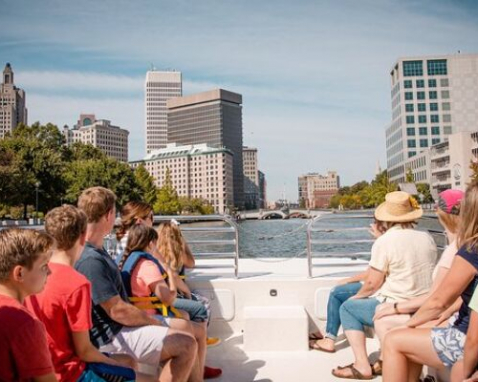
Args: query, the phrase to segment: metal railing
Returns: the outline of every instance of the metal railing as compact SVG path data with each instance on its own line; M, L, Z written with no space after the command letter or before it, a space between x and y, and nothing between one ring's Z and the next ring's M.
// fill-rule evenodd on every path
M233 233L235 239L197 239L187 240L188 245L231 246L235 249L230 252L194 252L194 256L198 258L209 259L218 259L229 258L234 259L234 272L235 278L238 278L239 264L239 240L238 227L233 218L227 215L178 215L172 216L154 215L154 224L158 224L162 222L174 220L185 223L221 221L229 225L227 226L218 226L196 227L179 226L182 232L219 234L224 233Z
M314 244L342 244L365 243L371 243L375 240L369 239L313 239L313 232L320 232L324 234L352 231L368 231L370 227L360 227L338 228L329 227L325 228L317 228L313 226L318 222L322 222L328 220L332 221L356 219L373 219L373 215L341 213L330 213L321 215L311 220L307 226L307 251L308 273L308 277L312 278L313 263L312 260L313 256L318 257L351 258L355 259L369 255L370 255L370 252L346 252L342 251L338 252L316 252L312 249Z
M320 232L324 234L351 231L367 231L371 228L368 225L363 227L337 228L330 227L326 228L317 228L313 226L318 222L322 222L327 220L332 221L356 219L364 219L372 220L374 215L341 213L331 213L319 216L311 220L307 226L307 247L308 277L313 278L313 257L323 257L346 258L350 258L355 260L361 257L370 256L370 252L355 252L351 251L329 252L318 252L313 250L313 244L319 244L323 245L332 244L350 244L373 243L375 239L313 239L313 232ZM448 243L448 238L443 228L437 228L423 227L429 222L438 222L438 218L435 214L429 215L424 214L419 221L419 229L425 230L433 237L438 249L442 252Z

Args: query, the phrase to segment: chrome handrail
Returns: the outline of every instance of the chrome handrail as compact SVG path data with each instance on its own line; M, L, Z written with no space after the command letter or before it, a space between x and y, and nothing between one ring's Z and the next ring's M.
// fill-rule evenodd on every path
M169 216L163 215L155 215L153 221L154 224L156 224L167 221L175 220L179 222L217 221L222 221L228 224L228 227L181 227L181 225L178 227L184 232L197 232L222 233L233 232L235 237L234 239L219 239L197 240L192 240L188 241L188 244L204 245L204 244L213 245L233 245L235 250L234 252L196 252L195 255L207 259L230 258L234 258L234 274L236 279L238 278L239 264L239 239L238 226L230 215L173 215Z
M350 257L351 258L356 259L360 257L367 256L370 252L352 252L348 253L336 252L313 252L312 247L313 244L343 244L356 242L363 243L373 242L373 240L365 239L354 240L342 239L312 239L312 232L319 232L328 233L348 231L357 231L368 230L368 227L338 228L327 228L321 229L313 228L314 224L319 221L328 220L359 219L373 219L373 215L341 213L325 213L310 220L307 226L307 251L308 273L309 278L313 277L312 273L313 267L312 259L314 254L327 255L336 258Z
M313 228L314 224L322 220L358 219L373 219L373 215L342 213L326 213L316 217L309 222L307 226L307 250L308 272L308 277L312 278L313 263L312 262L313 255L320 255L329 257L340 258L348 257L354 259L356 259L370 254L370 252L313 252L312 247L313 244L336 244L359 243L367 243L372 242L375 240L363 239L354 240L342 239L312 239L312 232L319 232L326 233L352 231L358 231L367 230L368 232L369 227L335 228ZM444 239L445 245L448 245L448 236L444 230L433 229L427 228L426 231L434 237L437 236ZM420 219L438 221L437 215L423 215ZM438 249L443 250L445 246L437 244Z

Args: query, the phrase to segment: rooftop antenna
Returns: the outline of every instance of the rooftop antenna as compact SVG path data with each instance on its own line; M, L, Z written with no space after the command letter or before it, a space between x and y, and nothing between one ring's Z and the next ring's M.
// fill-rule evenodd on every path
M153 63L149 64L151 65L151 71L156 71L156 68Z

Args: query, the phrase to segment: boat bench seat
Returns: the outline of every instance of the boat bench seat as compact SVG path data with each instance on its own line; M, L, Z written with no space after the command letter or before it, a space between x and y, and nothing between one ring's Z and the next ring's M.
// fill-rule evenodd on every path
M244 317L245 321L244 330L244 349L247 351L308 351L308 317L305 308L300 305L294 305L292 306L248 306L244 308Z

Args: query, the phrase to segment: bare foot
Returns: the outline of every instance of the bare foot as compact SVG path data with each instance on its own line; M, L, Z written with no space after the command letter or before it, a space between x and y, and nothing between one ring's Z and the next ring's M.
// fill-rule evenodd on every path
M321 350L329 352L335 352L335 341L329 338L325 338L320 340L314 341L309 341L309 346L314 349L317 350Z

